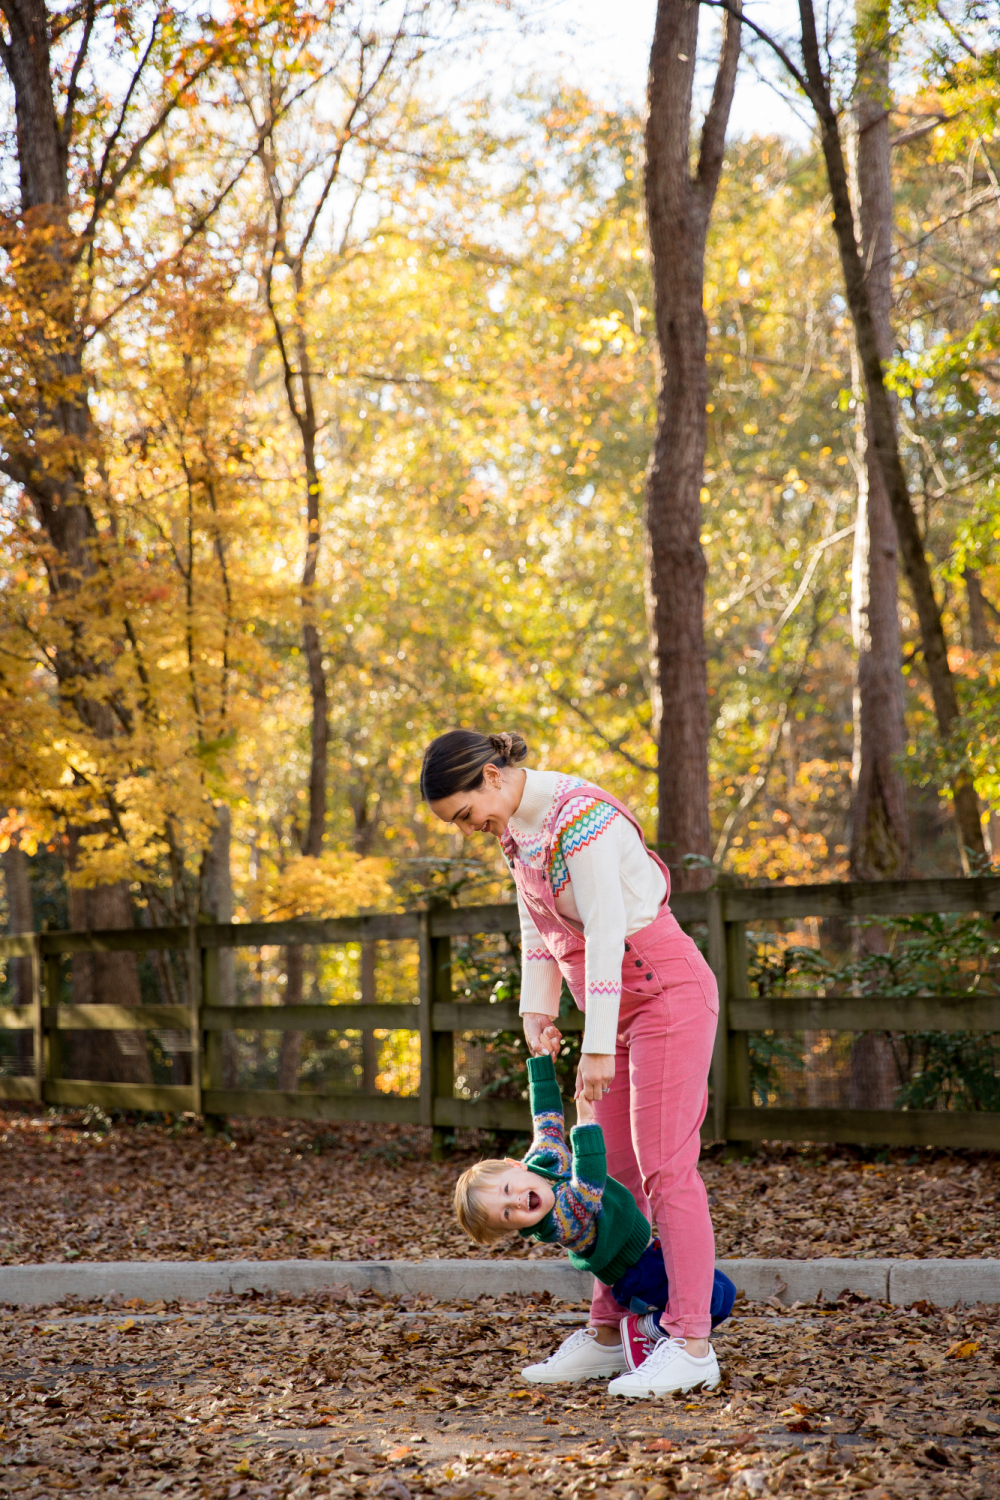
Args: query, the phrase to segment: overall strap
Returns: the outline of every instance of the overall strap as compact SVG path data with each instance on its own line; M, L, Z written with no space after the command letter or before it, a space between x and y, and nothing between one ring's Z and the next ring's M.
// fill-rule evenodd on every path
M551 814L551 821L553 828L558 820L558 814L566 803L580 796L586 796L610 805L617 809L635 829L645 851L657 865L663 874L666 884L666 892L665 901L669 901L671 886L669 869L657 852L646 845L644 832L634 815L627 806L612 794L594 784L586 783L569 789L557 798ZM546 867L551 856L551 842L547 847Z
M636 831L644 849L662 872L666 883L665 901L669 901L671 886L669 869L657 852L648 848L642 827L628 807L612 794L592 783L584 783L565 789L555 800L549 815L550 827L554 828L559 814L566 803L580 796L586 796L613 806L629 821ZM500 839L502 850L512 869L517 855L517 848L509 829L505 829ZM551 839L546 846L545 869L551 860L552 843Z

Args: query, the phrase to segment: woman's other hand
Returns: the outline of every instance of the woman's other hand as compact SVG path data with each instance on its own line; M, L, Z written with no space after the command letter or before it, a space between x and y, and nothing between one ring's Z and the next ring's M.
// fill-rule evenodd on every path
M615 1075L615 1057L611 1054L599 1054L583 1053L578 1067L576 1096L595 1102L601 1099L609 1090Z
M524 1033L529 1052L534 1056L549 1054L554 1059L558 1057L562 1040L562 1035L554 1023L552 1017L544 1013L526 1012L522 1017Z

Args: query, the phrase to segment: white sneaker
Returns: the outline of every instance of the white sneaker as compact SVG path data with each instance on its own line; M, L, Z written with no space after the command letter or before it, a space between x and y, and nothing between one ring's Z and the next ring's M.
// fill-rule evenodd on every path
M707 1356L698 1358L690 1354L683 1339L666 1338L657 1342L648 1356L637 1370L626 1373L613 1380L608 1388L609 1394L641 1399L673 1393L689 1391L700 1385L709 1390L719 1384L721 1378L717 1357L711 1345Z
M576 1330L547 1359L524 1368L521 1372L523 1378L532 1383L548 1384L576 1382L592 1378L606 1379L619 1374L627 1368L622 1344L607 1346L598 1344L595 1329L589 1327Z

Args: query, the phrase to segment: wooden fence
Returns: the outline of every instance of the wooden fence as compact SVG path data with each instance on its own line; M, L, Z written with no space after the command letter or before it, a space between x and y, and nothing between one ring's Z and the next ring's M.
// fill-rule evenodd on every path
M0 939L0 957L30 959L33 1004L0 1009L0 1029L33 1032L34 1075L0 1078L0 1100L211 1115L386 1122L433 1127L437 1153L447 1132L459 1126L522 1130L528 1123L527 1105L517 1100L455 1098L454 1034L518 1027L516 1004L456 1001L451 988L451 945L453 938L518 931L516 906L495 905L337 919L91 932L47 932ZM746 923L810 917L847 919L937 913L1000 914L1000 878L714 890L674 896L671 908L684 925L707 923L709 957L720 989L720 1021L712 1069L712 1101L703 1139L738 1142L770 1140L1000 1148L1000 1113L759 1107L751 1099L748 1033L767 1030L1000 1032L1000 996L939 995L914 997L840 996L751 997L747 977ZM222 1088L222 1033L239 1029L277 1031L409 1030L420 1034L419 1096ZM219 1005L219 954L224 948L357 943L415 939L420 946L418 1004ZM62 1005L61 956L72 952L180 950L186 954L191 1006ZM181 1085L102 1083L65 1079L60 1064L60 1033L85 1030L189 1030L191 1041L191 1084ZM578 1013L559 1023L567 1030L583 1029Z

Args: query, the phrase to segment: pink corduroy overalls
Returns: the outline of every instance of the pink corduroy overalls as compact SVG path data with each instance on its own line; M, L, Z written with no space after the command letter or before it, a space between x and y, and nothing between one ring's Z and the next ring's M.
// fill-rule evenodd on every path
M661 1326L673 1336L699 1338L709 1336L715 1245L705 1187L698 1172L700 1130L707 1108L707 1083L718 1017L718 994L714 975L691 938L684 933L669 909L669 873L662 859L648 851L665 875L668 893L654 921L625 941L614 1083L594 1109L605 1136L609 1173L627 1186L659 1232L671 1296ZM541 866L525 865L508 830L501 839L519 892L581 1011L586 1009L584 935L581 927L557 911L550 881L552 846L546 846ZM548 815L549 828L556 828L559 811L567 801L585 794L613 806L630 822L645 845L642 829L627 807L604 790L586 783L565 789ZM590 1322L615 1327L624 1314L609 1289L596 1282Z

